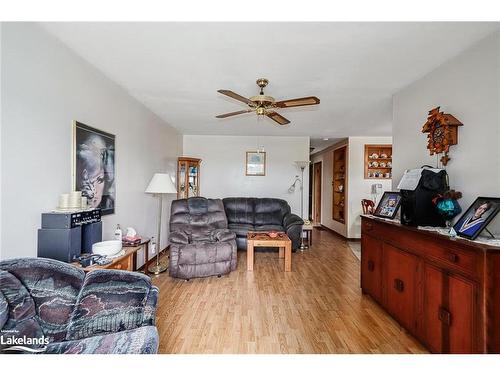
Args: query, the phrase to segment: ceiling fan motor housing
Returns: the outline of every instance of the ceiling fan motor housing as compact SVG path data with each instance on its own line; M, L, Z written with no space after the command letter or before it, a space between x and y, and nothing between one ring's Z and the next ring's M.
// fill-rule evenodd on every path
M274 104L275 100L273 97L264 95L257 95L255 96L249 97L250 101L254 102L257 106L270 106Z

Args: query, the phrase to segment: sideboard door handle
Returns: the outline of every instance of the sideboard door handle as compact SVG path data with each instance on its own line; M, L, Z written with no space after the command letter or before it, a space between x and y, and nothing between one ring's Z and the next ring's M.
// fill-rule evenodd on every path
M448 257L449 261L453 263L457 263L459 258L457 254L453 253L449 252L451 253L448 253Z
M399 279L396 278L394 281L394 288L399 292L403 292L404 290L404 284L403 280Z
M367 267L369 271L374 271L375 267L375 263L371 260L369 260L367 264Z
M450 326L451 324L451 314L448 310L441 306L439 309L438 314L438 319L443 322L444 325Z
M373 229L373 225L371 223L367 223L365 226L367 230L371 230Z

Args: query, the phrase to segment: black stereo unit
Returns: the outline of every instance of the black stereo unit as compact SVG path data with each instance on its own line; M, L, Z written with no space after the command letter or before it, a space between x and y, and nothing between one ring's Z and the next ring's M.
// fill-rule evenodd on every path
M67 213L59 212L42 213L41 228L44 229L65 229L72 228L86 224L96 223L101 221L101 209L91 209L93 210L80 211Z
M90 210L73 212L60 212L42 213L42 227L38 231L38 256L68 262L73 261L83 253L92 253L92 244L102 241L102 231L101 212L99 208Z

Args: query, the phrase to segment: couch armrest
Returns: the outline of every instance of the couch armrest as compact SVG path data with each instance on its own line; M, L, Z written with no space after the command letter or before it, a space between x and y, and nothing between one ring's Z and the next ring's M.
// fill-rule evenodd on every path
M156 310L159 292L158 287L152 286L150 290L145 304L144 311L143 325L150 325L154 326L156 322Z
M283 224L285 231L289 231L287 230L294 225L301 225L301 227L304 223L304 222L299 216L295 214L290 213L284 216Z
M170 232L169 237L169 241L170 243L181 244L189 244L189 237L187 233L182 231L173 231L175 232Z
M212 232L212 238L217 241L220 242L225 242L229 241L234 240L236 239L236 235L235 233L228 229L217 229Z
M124 331L154 324L154 317L156 312L157 288L153 286L149 277L140 273L114 270L97 270L87 273L83 286L77 299L76 306L72 314L66 337L66 340L75 340L110 333Z

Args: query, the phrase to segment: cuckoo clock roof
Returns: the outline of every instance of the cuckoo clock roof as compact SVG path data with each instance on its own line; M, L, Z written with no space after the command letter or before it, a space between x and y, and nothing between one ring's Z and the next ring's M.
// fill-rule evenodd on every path
M463 124L456 118L453 115L444 113L439 111L440 107L437 107L429 111L429 115L427 120L425 124L423 125L422 132L427 132L431 131L434 127L438 125L455 126L462 126Z

